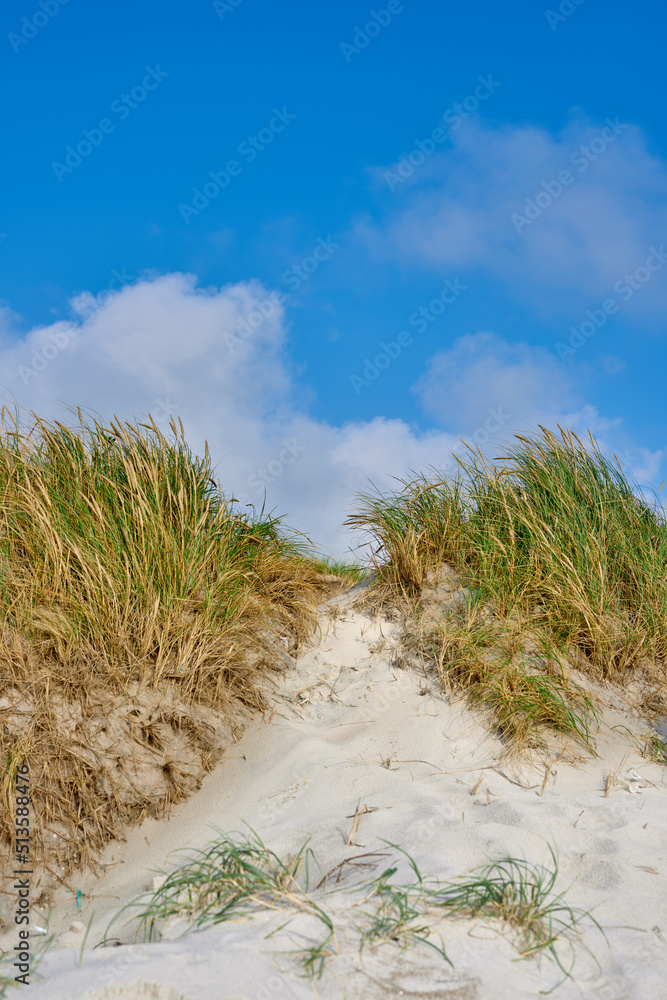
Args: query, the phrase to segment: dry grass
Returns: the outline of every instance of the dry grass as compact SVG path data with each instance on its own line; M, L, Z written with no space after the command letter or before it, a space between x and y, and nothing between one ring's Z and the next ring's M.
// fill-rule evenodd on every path
M329 584L325 565L310 557L307 547L270 515L238 514L213 478L208 454L194 458L186 446L182 426L170 425L173 438L167 439L153 422L137 425L86 421L79 410L73 427L32 417L27 429L3 408L0 426L0 748L3 757L2 800L9 807L18 764L27 762L31 769L33 836L43 861L54 864L62 878L72 866L93 861L96 852L130 820L158 814L194 789L225 746L232 742L245 714L264 707L263 685L267 676L291 663L289 656L314 628L316 606ZM6 848L11 840L11 811L1 809L0 837Z
M420 648L427 649L446 687L459 685L492 707L497 722L520 746L536 727L550 727L588 742L590 705L568 681L567 660L595 680L625 685L639 677L650 692L652 712L667 714L667 526L657 495L650 500L628 481L619 464L604 457L593 439L587 447L569 431L555 435L544 429L536 438L518 437L518 446L491 465L472 449L454 478L420 476L389 496L374 494L359 497L357 511L346 522L369 533L376 551L375 567L383 587L417 612L424 594L448 563L460 577L462 601L436 621L431 613L419 636ZM421 631L413 615L412 634Z
M533 634L514 619L500 621L478 603L472 603L425 627L417 619L405 645L418 650L435 666L442 686L449 693L465 692L471 705L486 712L492 721L495 729L513 751L535 747L548 751L548 743L543 734L547 731L592 749L592 731L597 721L596 709L590 697L560 671L561 665L555 652L537 646Z

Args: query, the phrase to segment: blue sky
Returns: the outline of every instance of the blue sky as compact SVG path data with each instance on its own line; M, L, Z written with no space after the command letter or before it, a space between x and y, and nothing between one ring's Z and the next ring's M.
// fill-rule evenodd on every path
M338 530L353 490L428 465L443 465L462 436L495 453L515 433L561 422L582 434L589 428L636 476L660 483L667 465L663 383L667 258L667 152L662 78L665 12L655 0L632 12L618 0L464 5L417 0L270 3L266 0L203 2L8 0L1 13L5 71L3 197L0 223L1 377L2 397L51 417L78 402L125 419L152 412L166 429L168 411L181 416L195 448L207 437L225 487L246 503L266 498L325 547L342 552L350 539Z

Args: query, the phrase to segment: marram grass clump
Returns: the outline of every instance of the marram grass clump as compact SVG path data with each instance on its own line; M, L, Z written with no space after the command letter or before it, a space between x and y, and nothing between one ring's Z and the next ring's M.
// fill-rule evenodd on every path
M168 875L149 900L140 901L140 911L137 916L143 929L145 939L152 940L165 921L181 918L188 924L202 928L251 914L259 910L290 911L313 917L322 926L324 933L319 944L301 951L303 967L308 974L321 973L331 952L330 945L334 938L334 927L331 917L309 891L309 867L315 860L306 840L295 854L284 860L266 846L252 830L250 836L241 838L221 834L217 840L195 854L184 864Z
M478 600L456 608L427 627L417 618L411 635L404 640L404 647L426 653L436 669L443 688L450 694L457 689L465 691L470 705L487 712L497 732L513 750L535 747L548 751L548 742L543 735L546 731L591 750L598 714L592 699L578 686L554 668L559 662L556 651L535 642L536 635L520 619L498 620Z
M588 743L589 704L567 681L566 657L593 678L624 685L640 671L656 710L667 707L667 525L657 494L649 498L628 480L619 463L606 458L593 439L586 446L573 433L561 430L558 436L543 428L535 438L517 436L518 445L492 464L472 449L453 477L421 475L390 495L375 493L359 497L357 510L347 522L369 533L374 544L376 568L384 585L418 606L420 596L445 564L452 566L470 598L429 624L422 638L445 683L458 683L484 703L494 702L493 710L520 744L527 733L528 700L536 723L552 726ZM533 655L521 663L521 642L507 642L508 633L522 636Z
M414 858L398 845L384 840L387 847L400 853L381 873L360 880L356 874L361 868L377 868L391 852L384 849L352 856L330 870L311 888L311 870L323 871L307 840L284 861L251 830L249 835L219 833L215 840L183 859L183 863L158 878L157 887L118 912L108 925L105 941L116 924L123 920L123 935L158 941L165 929L170 936L272 911L280 920L279 928L267 931L269 936L287 927L297 915L313 917L317 943L290 953L298 957L308 977L321 976L329 960L338 952L338 933L349 939L351 929L358 935L359 957L363 960L365 950L375 945L397 945L403 950L416 945L427 945L455 968L459 956L448 954L443 940L448 919L484 922L508 931L520 958L528 959L549 952L565 979L571 976L576 956L575 948L585 927L605 933L590 913L572 908L555 888L559 873L556 854L550 849L551 864L543 865L507 856L459 877L446 880L423 875ZM347 863L353 877L339 884L341 868ZM563 946L570 951L569 968L564 967ZM344 893L344 905L330 905Z
M87 422L80 412L73 427L32 416L28 430L4 408L0 420L0 750L3 759L2 800L9 807L18 764L30 765L35 845L45 862L51 860L63 877L71 866L93 860L96 852L127 821L157 814L196 787L225 744L232 742L243 714L264 707L263 684L268 676L290 662L288 653L311 632L324 586L322 564L309 556L309 547L271 515L239 512L214 480L208 454L194 458L185 442L183 428L172 421L169 440L150 417L147 424ZM7 855L11 836L10 809L0 809L0 837Z

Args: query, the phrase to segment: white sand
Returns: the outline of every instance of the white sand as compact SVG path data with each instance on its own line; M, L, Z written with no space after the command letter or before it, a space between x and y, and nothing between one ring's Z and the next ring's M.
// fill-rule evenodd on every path
M124 942L120 947L97 947L112 914L151 886L155 871L176 863L170 851L204 845L218 828L232 834L248 823L281 857L297 850L307 836L324 870L365 851L388 850L373 873L379 875L397 855L382 838L408 849L424 875L447 879L507 854L546 864L552 844L561 863L558 887L571 905L592 910L605 929L610 946L592 926L584 924L573 975L552 994L560 1000L659 1000L667 997L667 847L665 770L635 755L627 733L609 728L620 723L641 732L639 721L609 710L597 742L600 757L578 766L558 762L541 797L544 768L499 766L500 745L462 704L451 705L418 674L391 665L397 626L349 610L350 597L342 599L343 616L331 625L324 615L322 641L300 658L297 669L284 679L273 718L252 723L235 749L189 801L174 808L170 820L148 821L106 851L107 873L100 879L80 878L81 906L69 892L58 897L49 928L59 936L38 970L43 979L30 987L30 1000L281 1000L319 997L323 1000L408 997L456 1000L516 1000L552 988L562 977L550 957L517 961L510 933L481 921L442 920L438 926L454 968L421 943L403 952L393 941L359 951L359 896L352 888L324 899L336 922L338 952L312 984L301 975L297 957L284 953L321 938L321 927L303 915L273 937L265 936L286 918L265 913L176 938L176 928L159 942L131 944L133 925L119 921L110 931ZM604 779L627 756L620 777L632 769L645 781L627 781L605 798ZM347 844L357 801L373 810L362 817L352 845ZM81 957L83 934L69 931L71 922L93 920ZM408 874L404 860L398 874Z

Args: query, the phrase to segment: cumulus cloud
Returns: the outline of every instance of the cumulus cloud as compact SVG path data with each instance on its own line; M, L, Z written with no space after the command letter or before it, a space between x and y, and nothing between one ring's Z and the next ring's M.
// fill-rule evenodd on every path
M610 455L616 454L628 476L645 484L656 481L665 453L635 446L618 417L606 417L584 399L582 388L573 371L562 365L549 350L522 342L511 343L492 333L480 333L459 338L449 350L437 352L429 361L425 372L413 388L427 414L438 423L463 436L492 456L499 446L511 445L514 434L532 434L540 425L555 431L558 426L574 431L587 445L591 431L602 449Z
M350 423L337 427L312 419L304 409L304 396L294 384L284 355L285 317L275 298L255 281L218 288L199 288L193 275L171 274L133 284L98 298L85 293L72 300L73 319L33 329L24 337L5 335L0 342L2 400L51 418L68 419L63 404L88 408L104 416L144 420L150 412L167 433L170 413L182 418L191 447L201 453L206 439L225 490L242 504L262 505L266 489L268 508L291 514L290 523L309 534L318 545L341 554L353 538L339 529L350 503L350 491L367 488L371 479L388 485L391 476L444 461L457 439L444 431L421 435L400 421L378 418L368 423ZM17 320L7 311L6 324Z
M479 333L459 338L450 350L439 352L430 360L427 371L414 388L426 411L440 422L460 432L483 425L491 410L502 411L509 426L534 426L552 422L554 418L572 410L579 398L571 373L546 349L522 343L511 344L493 333Z
M303 392L291 376L285 353L285 315L274 297L256 282L201 289L192 275L171 274L141 281L96 299L86 293L72 301L72 319L33 329L21 338L14 330L15 317L5 312L0 349L2 399L50 418L69 419L63 404L86 407L105 417L144 420L150 412L167 434L170 414L181 417L190 446L201 455L206 439L224 489L244 504L262 505L265 489L268 507L289 515L289 522L309 535L320 546L341 555L357 539L340 529L354 492L366 490L371 482L383 488L396 484L392 479L432 467L451 468L451 452L462 453L461 436L492 448L518 430L533 429L538 419L551 427L558 420L611 433L610 442L630 448L613 421L606 421L583 402L570 374L544 351L484 333L461 339L450 351L437 354L415 390L432 419L432 430L421 432L401 420L381 418L335 425L316 420L308 413ZM642 468L649 468L655 455L633 452Z
M565 312L615 294L613 285L644 264L652 246L659 247L667 224L667 169L648 150L639 129L614 117L596 123L578 116L556 137L538 126L486 128L473 121L450 133L451 145L416 168L395 191L395 204L381 223L359 222L358 235L380 258L389 255L412 267L481 268L506 282L517 296L543 310ZM662 319L667 298L667 268L657 271L624 308L649 321Z

